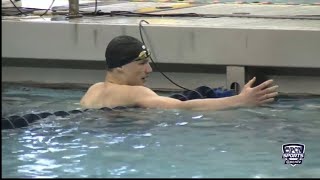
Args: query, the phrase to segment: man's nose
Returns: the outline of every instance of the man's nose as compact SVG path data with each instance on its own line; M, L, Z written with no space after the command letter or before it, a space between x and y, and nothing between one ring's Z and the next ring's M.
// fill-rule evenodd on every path
M150 63L147 63L145 71L147 73L151 73L152 71L152 66L151 68Z

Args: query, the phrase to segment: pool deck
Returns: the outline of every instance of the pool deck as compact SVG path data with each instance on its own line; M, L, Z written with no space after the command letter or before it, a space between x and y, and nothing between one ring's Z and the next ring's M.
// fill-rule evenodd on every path
M175 79L181 77L178 81L190 80L189 88L205 84L224 85L229 86L231 81L237 81L242 85L246 82L247 68L269 68L268 72L281 71L281 68L290 69L290 73L285 74L277 81L286 85L282 92L320 94L319 85L315 85L320 79L320 5L251 4L221 3L209 4L154 2L129 2L111 1L106 4L99 4L98 9L105 13L113 11L129 11L135 13L146 13L159 16L144 16L136 17L132 13L130 17L122 15L84 16L80 18L66 19L67 8L62 6L50 14L42 17L37 16L44 11L34 12L33 16L2 16L2 37L3 81L9 82L28 81L35 81L49 83L90 83L103 80L104 76L104 53L106 45L113 37L123 34L131 35L141 39L139 33L139 24L140 20L146 20L150 24L143 23L143 34L145 42L150 49L156 62L163 65L164 71L172 65L185 65L185 72L181 69L169 69ZM156 83L147 85L157 88L175 88L167 84L155 73ZM187 17L168 17L168 15L177 13L185 15L194 13L199 16ZM82 13L95 11L91 4L80 8ZM207 67L206 72L192 69L192 66ZM76 78L84 72L90 74L88 79ZM45 72L49 74L45 77L39 77L36 72ZM221 74L213 71L218 68L225 67ZM193 73L192 81L183 74ZM277 74L266 74L270 77L279 78ZM306 90L301 85L312 89ZM70 75L72 71L77 71L77 73ZM62 73L57 75L53 71ZM297 75L294 70L299 70ZM73 65L66 67L68 63ZM209 72L211 67L213 72Z

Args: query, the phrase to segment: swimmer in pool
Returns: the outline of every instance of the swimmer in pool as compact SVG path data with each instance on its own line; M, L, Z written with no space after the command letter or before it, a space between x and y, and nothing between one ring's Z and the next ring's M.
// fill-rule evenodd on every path
M83 108L92 108L96 109L104 107L113 108L119 106L136 106L144 108L180 109L195 110L220 110L232 108L258 106L267 103L273 102L278 93L276 90L279 86L273 85L273 80L268 80L255 87L252 87L256 79L254 76L243 88L241 92L237 95L229 97L219 98L196 99L183 101L169 97L159 95L149 88L145 87L144 84L152 70L149 61L150 53L144 44L136 38L129 36L118 36L111 40L107 47L105 52L106 64L107 65L105 81L96 83L90 87L82 98L80 103Z

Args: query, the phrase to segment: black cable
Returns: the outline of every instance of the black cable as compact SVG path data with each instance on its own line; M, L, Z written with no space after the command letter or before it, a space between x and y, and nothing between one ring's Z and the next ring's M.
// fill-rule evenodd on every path
M17 10L22 14L26 16L28 16L28 15L20 10L20 8L18 8L12 0L10 0L10 1ZM46 11L42 14L39 16L41 17L47 13L51 8L53 5L55 1L56 0L53 0L51 4L47 10L46 8Z
M137 17L192 17L213 18L229 17L240 18L252 18L273 19L291 19L310 20L320 20L320 15L316 14L312 15L261 15L239 14L207 14L189 13L185 13L163 14L157 14L141 13L137 13L129 11L120 11L102 12L101 10L97 10L97 0L95 0L95 11L93 12L87 12L83 11L82 15L87 16L105 16L107 15L113 17L111 16L116 16ZM21 11L18 7L16 7L14 3L10 0L11 2L15 7L22 14L27 15Z
M194 91L179 85L173 81L168 77L161 71L153 60L151 56L150 57L150 58L153 63L155 68L165 77L172 83L177 86L183 89L190 91ZM139 30L141 39L143 43L144 44L145 44L142 34L142 22L144 22L148 24L150 23L145 20L141 20L139 24Z
M51 4L47 10L42 14L39 16L42 17L44 15L50 10L53 5L55 1L56 0L53 0Z
M112 16L116 16L137 17L192 17L213 18L229 17L240 18L252 18L273 19L290 19L311 20L320 20L320 19L319 15L265 15L235 14L207 14L189 13L185 13L165 14L158 14L140 13L136 13L128 11L120 11L102 12L100 11L93 15L96 16L101 16L105 15ZM92 13L84 13L84 15L92 15Z
M12 0L10 0L10 1L17 10L22 14L26 16L28 16L28 15L21 11L20 8L18 8Z
M83 15L92 16L106 16L104 15L113 16L118 16L135 17L200 17L204 16L202 14L192 13L184 13L166 14L157 14L141 13L137 13L129 11L117 11L103 12L100 10L99 9L96 13L88 12L84 12Z

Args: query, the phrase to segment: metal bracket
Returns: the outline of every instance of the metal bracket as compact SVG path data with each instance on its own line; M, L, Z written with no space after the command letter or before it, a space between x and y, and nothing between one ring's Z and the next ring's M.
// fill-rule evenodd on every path
M245 67L243 66L228 66L226 67L227 69L226 73L227 79L227 88L229 88L235 90L238 95L240 93L242 89L245 84Z

